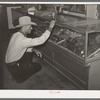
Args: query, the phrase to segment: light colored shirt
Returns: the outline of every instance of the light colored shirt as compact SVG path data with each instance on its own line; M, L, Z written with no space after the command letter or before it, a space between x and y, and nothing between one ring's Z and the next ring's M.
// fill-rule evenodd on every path
M17 61L21 58L27 49L28 48L34 46L40 45L44 43L49 37L50 35L50 31L46 30L42 35L42 36L35 38L31 39L33 38L28 38L24 36L24 35L19 32L14 33L10 40L6 54L5 58L5 62L8 63L12 62Z

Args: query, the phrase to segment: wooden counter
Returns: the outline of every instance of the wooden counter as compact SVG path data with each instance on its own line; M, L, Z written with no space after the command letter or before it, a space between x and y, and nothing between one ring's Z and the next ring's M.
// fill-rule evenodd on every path
M98 80L100 77L100 69L99 64L100 66L100 62L99 60L97 61L92 62L88 64L86 64L85 65L84 60L78 58L71 53L69 52L71 51L66 51L65 49L61 47L56 45L56 44L49 40L41 49L42 53L43 53L43 57L45 61L58 71L68 79L74 84L80 88L81 89L87 89L85 90L90 89L92 90L96 89L100 89L100 81Z

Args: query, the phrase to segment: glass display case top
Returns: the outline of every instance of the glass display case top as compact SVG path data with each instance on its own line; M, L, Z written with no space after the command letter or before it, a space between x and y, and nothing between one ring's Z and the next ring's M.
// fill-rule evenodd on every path
M100 50L100 31L96 32L97 31L83 34L81 32L77 32L72 29L67 28L63 27L56 26L53 31L51 36L50 39L52 41L58 45L66 49L71 51L71 52L84 59L87 58L89 58L93 56L99 52Z
M63 14L59 14L57 18L57 24L62 25L60 26L64 26L68 25L77 29L81 29L85 32L89 31L88 32L90 31L97 30L97 26L98 27L97 24L100 24L100 21L96 19L85 17L74 16L66 14L67 15ZM100 28L98 28L99 30L100 30Z

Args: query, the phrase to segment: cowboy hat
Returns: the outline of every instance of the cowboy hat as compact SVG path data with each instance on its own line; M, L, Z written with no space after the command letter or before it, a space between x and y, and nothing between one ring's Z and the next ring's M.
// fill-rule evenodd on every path
M34 22L32 22L30 17L28 16L22 16L24 17L20 17L19 20L19 25L15 26L15 28L21 27L27 25L33 25L37 26L38 25Z

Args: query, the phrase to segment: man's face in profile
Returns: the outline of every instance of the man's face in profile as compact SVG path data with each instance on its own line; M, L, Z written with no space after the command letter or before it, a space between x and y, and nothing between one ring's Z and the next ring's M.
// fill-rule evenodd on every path
M28 34L30 34L32 29L33 29L31 25L27 25L25 28L26 31L24 31Z

